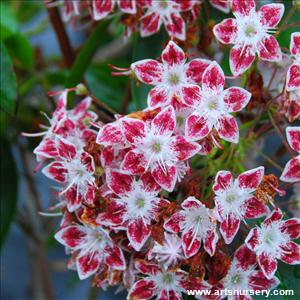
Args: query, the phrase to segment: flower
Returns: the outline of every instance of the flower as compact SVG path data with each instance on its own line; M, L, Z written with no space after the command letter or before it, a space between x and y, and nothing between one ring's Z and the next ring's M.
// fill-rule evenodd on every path
M59 136L57 136L55 140L55 146L57 150L57 155L54 161L44 167L42 171L45 176L58 182L65 185L64 190L59 194L64 194L66 198L67 207L70 212L73 212L81 206L82 201L89 203L93 202L94 196L95 181L94 174L95 168L92 156L85 152L78 153L76 147L67 140Z
M100 224L103 224L107 226L116 225L120 225L127 230L127 236L131 245L136 251L140 251L148 239L151 233L151 221L156 218L163 203L168 203L168 201L157 197L161 187L157 184L149 173L142 175L138 181L132 176L111 170L106 173L106 174L107 185L117 197L113 197L109 207L106 212L99 215L96 221Z
M170 299L175 299L182 300L182 293L186 293L186 289L195 289L199 290L206 289L210 288L210 285L204 281L200 282L200 280L193 278L188 278L188 273L178 268L177 269L167 270L162 269L160 266L154 263L150 263L143 260L137 260L135 265L139 272L146 276L138 281L130 288L127 299L137 299L144 300L149 299L155 296L159 300Z
M239 230L240 222L246 218L249 219L261 217L266 213L266 206L257 199L253 194L256 190L263 179L264 171L264 167L259 167L240 174L234 181L232 174L228 171L221 170L217 173L213 187L213 190L215 194L215 203L220 223L220 231L226 243L230 244Z
M96 273L103 264L106 264L110 267L116 270L125 270L126 266L125 260L122 251L112 240L106 230L100 227L94 228L77 224L63 228L55 234L55 239L68 248L74 253L76 253L76 266L80 280L84 279Z
M150 261L152 259L156 261L160 264L161 264L164 269L168 269L170 267L174 267L180 260L184 259L184 256L182 250L181 241L179 237L175 234L164 233L164 239L162 244L155 242L154 246L151 248L147 255L147 257Z
M189 11L194 7L195 2L189 0L185 1L167 0L169 1L159 0L149 2L146 6L147 10L145 14L141 19L140 24L140 32L142 37L146 37L158 32L163 22L166 30L170 37L174 37L180 40L186 40L186 33L185 22L179 13Z
M154 117L150 124L137 119L129 118L123 118L122 123L126 140L130 143L131 149L127 152L121 165L121 171L133 175L145 173L148 169L157 183L164 189L171 192L174 188L176 183L180 179L182 175L180 171L181 168L179 163L185 161L200 151L200 145L194 142L189 142L184 136L176 135L172 135L175 129L176 123L174 108L170 106L164 109Z
M223 139L230 142L237 143L239 139L239 135L238 126L235 119L230 113L239 111L245 107L248 103L250 101L251 95L248 91L238 87L231 87L225 90L224 91L225 79L223 71L217 62L212 62L206 69L203 74L202 81L202 88L196 96L192 98L184 97L184 100L187 105L193 107L194 111L186 120L186 131L185 135L190 139L195 140L199 140L204 138L215 128L219 136Z
M274 61L280 61L282 58L282 53L276 38L268 33L272 33L281 19L284 12L284 5L275 3L263 5L257 13L255 10L256 5L254 0L243 1L237 0L232 0L232 11L236 19L230 18L224 20L213 28L214 35L222 44L232 44L236 45L230 50L230 68L235 77L246 71L252 64L255 58L256 52L261 60Z
M287 127L286 130L287 140L290 146L294 151L298 152L299 155L295 157L288 161L286 165L280 178L282 181L289 182L295 182L300 181L300 126L294 127Z
M286 263L294 265L296 264L300 264L300 246L290 240L297 239L300 235L300 218L294 218L286 220L282 220L283 215L281 211L277 208L265 219L260 227L257 226L252 228L245 240L245 242L249 249L255 252L258 258L258 262L265 276L269 279L273 277L277 269L277 258Z
M131 69L139 81L154 86L151 90L148 95L147 101L150 108L164 107L170 105L174 99L180 102L186 97L188 102L200 91L198 85L202 79L202 75L204 71L210 63L207 59L192 59L189 63L186 63L186 56L182 49L171 40L161 54L161 62L151 59L146 59L136 62L131 65Z
M289 68L287 74L287 78L286 89L287 91L291 91L300 90L300 32L295 32L291 34L290 48L290 52L294 59L294 61Z
M216 244L218 240L218 236L216 232L216 224L213 220L213 214L212 210L207 208L198 200L194 197L189 197L185 199L181 205L182 209L172 215L170 219L165 222L164 227L167 230L175 233L182 232L182 244L185 256L189 258L196 254L199 250L201 246L202 241L206 252L213 256L216 248Z
M233 260L226 276L220 282L222 285L222 289L227 289L233 291L240 291L240 295L229 295L227 300L233 300L252 299L252 297L245 297L244 294L245 291L254 290L254 291L261 290L270 290L278 286L279 282L278 278L274 277L269 279L266 278L261 270L256 270L256 265L257 265L255 253L248 249L246 245L242 245L235 251Z

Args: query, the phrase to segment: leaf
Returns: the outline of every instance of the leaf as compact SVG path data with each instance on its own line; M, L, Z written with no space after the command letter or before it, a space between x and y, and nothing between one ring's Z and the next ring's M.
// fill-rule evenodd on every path
M0 58L1 62L0 77L0 91L1 109L3 109L7 112L12 113L14 109L16 96L17 94L17 85L15 72L14 72L12 63L7 50L4 44L2 42L0 45Z
M0 2L0 12L1 40L3 40L5 39L11 35L17 32L19 28L18 29L18 24L17 20L9 6L5 3L4 2Z
M11 57L16 60L17 65L24 68L25 69L30 69L33 67L34 63L34 53L32 45L31 45L26 37L20 33L17 33L10 36L5 40L5 44L8 50Z
M1 156L6 158L2 160L1 173L1 180L0 184L1 200L1 209L0 213L1 231L0 246L2 247L15 213L17 203L18 179L17 174L16 167L12 153L11 146L6 139L1 138Z

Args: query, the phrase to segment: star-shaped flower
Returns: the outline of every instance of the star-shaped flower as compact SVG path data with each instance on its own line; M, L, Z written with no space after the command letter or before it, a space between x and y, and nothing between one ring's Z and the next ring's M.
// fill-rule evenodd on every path
M200 250L201 244L203 241L204 248L212 257L215 251L217 240L218 242L218 236L216 232L216 222L214 222L212 210L207 208L198 200L194 197L189 197L181 203L182 210L179 211L173 214L171 218L163 225L165 229L171 232L177 233L182 232L182 244L185 256L189 258L196 254Z
M291 241L300 237L300 218L294 218L286 220L282 220L283 214L279 209L276 209L264 220L260 227L257 226L251 230L246 238L245 242L249 249L255 252L258 258L258 262L265 276L269 279L272 279L277 269L277 258L286 263L294 265L296 264L300 264L300 246Z
M198 140L205 138L212 131L213 127L221 138L230 142L237 143L239 139L239 134L237 122L231 113L239 111L247 105L252 95L247 91L238 87L231 87L225 90L224 91L225 79L224 72L216 62L212 62L206 69L203 74L202 81L202 87L194 97L185 97L185 90L183 94L183 98L186 104L194 109L194 111L186 120L186 135L189 139Z
M216 176L213 188L215 195L215 203L218 214L219 220L221 222L220 231L226 243L230 244L239 230L240 222L247 219L257 218L263 216L266 212L266 206L258 200L253 194L256 190L261 182L264 174L264 167L258 167L258 168L247 171L239 175L235 181L230 171L219 171Z
M280 61L282 58L282 53L279 45L275 37L269 34L273 33L277 25L281 19L284 12L284 5L276 3L263 5L257 12L255 9L256 7L255 0L239 1L241 0L232 0L232 11L236 19L229 18L216 25L213 30L215 36L222 44L232 44L236 45L230 50L230 67L233 74L237 76L246 71L251 65L255 59L256 52L261 60L274 61Z
M148 106L152 108L163 107L171 104L174 99L181 102L185 97L187 102L190 102L193 97L198 93L199 89L197 84L201 83L203 73L211 61L204 59L194 59L187 63L186 62L186 56L182 49L171 40L161 54L161 62L151 59L146 59L136 62L131 65L131 69L134 73L139 81L154 86L148 94Z
M123 118L122 123L126 139L131 146L131 148L125 156L121 166L122 171L133 175L145 173L148 169L157 183L163 188L168 191L173 191L176 183L181 178L180 163L185 161L199 152L201 146L194 142L190 142L183 136L177 135L173 135L175 129L176 123L174 108L169 106L156 115L153 119L150 124L137 119L129 118Z
M69 226L63 228L55 234L55 239L62 244L71 250L75 255L76 266L78 273L80 279L84 279L96 273L103 264L105 264L114 269L119 270L125 270L126 264L122 251L111 239L108 232L100 227L94 228L78 224Z
M287 140L290 146L294 151L298 152L299 155L295 157L288 161L286 165L280 178L282 181L289 182L295 182L300 181L300 127L298 126L296 127L287 127L286 130Z

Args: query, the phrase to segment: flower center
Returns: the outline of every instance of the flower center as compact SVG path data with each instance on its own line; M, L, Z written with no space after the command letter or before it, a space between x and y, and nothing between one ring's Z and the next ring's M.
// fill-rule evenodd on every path
M180 116L177 116L176 119L176 123L179 127L180 126L184 124L184 117Z
M231 279L231 282L234 284L236 284L240 282L241 278L239 274L235 274Z
M145 200L142 198L140 198L136 200L136 204L138 208L143 208L145 204Z
M173 278L172 274L165 274L163 278L164 283L167 284L171 284L173 282Z
M159 2L159 6L164 9L166 9L168 6L168 2L164 0L160 1Z
M176 74L171 74L169 77L169 83L172 85L176 85L178 84L180 80L178 79L180 79L178 75Z
M207 106L209 110L216 110L218 107L218 99L215 97L213 97L209 99L208 100Z
M252 25L247 25L245 29L245 35L248 37L254 37L252 36L256 35L257 31L255 27Z
M152 147L153 152L158 153L161 151L161 144L156 142L156 143L153 144Z
M235 201L236 199L235 195L232 194L228 194L226 197L226 201L229 203L231 203Z

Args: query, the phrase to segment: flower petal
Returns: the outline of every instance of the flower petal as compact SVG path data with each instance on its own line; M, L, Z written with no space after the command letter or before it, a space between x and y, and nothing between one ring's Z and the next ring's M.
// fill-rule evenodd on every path
M238 87L232 87L225 90L223 96L223 100L225 104L225 106L228 112L236 112L242 110L248 103L250 101L251 95L248 91L242 88Z
M143 246L149 237L150 235L151 228L150 224L145 224L143 220L139 218L132 221L130 221L127 227L127 235L131 245L136 251L140 251Z
M275 276L273 278L269 279L266 278L262 271L258 270L260 271L252 271L248 278L249 280L249 287L253 289L254 290L270 290L278 286L280 283L279 279Z
M283 215L280 209L276 208L278 209L274 209L271 214L267 216L265 220L264 219L263 224L267 226L272 224L273 222L280 221L282 219Z
M201 98L201 90L199 86L192 84L188 85L185 85L181 87L181 93L182 101L186 104L190 106L195 106L200 102Z
M230 7L231 5L230 0L210 0L210 4L214 7L220 10L225 13L229 13L230 11Z
M186 121L185 134L186 137L192 140L198 140L202 139L208 135L212 129L213 125L208 119L206 116L202 115L197 112L195 112L189 116Z
M159 265L155 263L148 262L142 259L136 259L135 262L135 268L141 273L147 275L154 275L158 272L160 271Z
M222 21L222 22L214 26L213 31L214 34L217 40L224 44L234 44L235 41L237 37L237 32L238 28L237 27L237 23L236 19L229 18Z
M173 233L177 233L180 232L181 228L180 227L180 222L182 222L185 218L182 212L175 212L164 224L164 228L168 231Z
M266 206L255 197L252 197L246 201L245 204L245 218L251 219L254 218L258 218L264 216L267 212Z
M173 95L172 91L165 85L159 85L151 89L148 95L147 100L148 106L152 108L163 107L169 105L170 105Z
M168 18L164 19L165 27L170 37L174 37L182 41L184 41L186 38L186 28L184 20L178 12L173 12L175 13L171 13Z
M229 213L226 217L226 219L222 220L220 228L220 231L223 237L226 244L230 244L233 240L239 229L240 224L240 220L233 215L234 214Z
M136 12L136 1L134 0L119 0L118 3L120 8L123 13L131 14L135 14Z
M107 124L105 125L101 128L100 129L96 139L96 143L106 146L114 145L115 144L122 143L123 141L123 135L119 124L115 123L110 123L112 124Z
M80 207L83 200L83 196L79 193L78 194L77 188L78 187L74 186L70 188L65 192L65 199L67 204L67 208L69 212L74 212Z
M288 182L296 182L300 181L300 156L293 158L289 161L287 163L280 178L281 181Z
M286 132L287 140L291 148L295 151L300 153L300 126L294 127L288 127L286 128Z
M113 247L106 247L104 251L105 255L105 263L112 268L116 270L125 270L126 268L126 262L122 251L117 245L113 245Z
M181 161L186 160L192 157L198 153L200 151L201 147L200 145L194 142L188 142L184 136L176 136L172 142L171 144L171 148L175 153L178 160Z
M238 16L242 17L249 16L251 12L255 11L256 3L255 5L255 0L249 0L245 1L237 0L232 0L232 11L235 16Z
M287 77L286 90L290 92L290 91L294 91L300 89L300 65L296 64L292 64L289 68L288 70Z
M79 277L82 280L87 278L97 272L100 266L101 260L100 262L100 257L99 252L88 252L84 255L79 257L76 262L77 269Z
M58 154L58 153L55 141L51 139L45 138L47 139L43 139L38 146L34 149L33 153L38 156L46 158L53 158L59 155Z
M59 156L66 159L71 160L75 158L77 151L75 145L72 144L72 143L65 139L59 136L57 136L55 142Z
M161 188L156 182L150 172L148 172L141 175L140 180L142 181L144 190L147 191L156 192L158 193L161 189Z
M229 142L236 143L238 143L239 139L239 129L236 121L234 117L228 114L224 114L219 117L216 125L216 129L220 137L225 140Z
M136 119L129 118L126 118L122 119L122 125L124 129L124 133L125 137L129 143L134 144L136 140L138 140L144 138L146 134L146 129L147 129L145 124L143 121Z
M300 236L300 219L298 218L293 218L283 221L281 226L280 229L292 239L298 239Z
M192 209L196 209L202 206L203 206L203 204L193 196L190 196L181 203L181 207L186 210Z
M257 43L258 55L261 59L268 61L275 62L281 61L282 59L282 54L281 49L275 37L267 34L262 40Z
M300 264L300 246L297 244L293 242L289 242L282 246L281 247L280 259L287 264L293 265L297 265Z
M213 61L206 69L203 74L202 83L202 89L208 93L211 93L211 91L223 91L225 80L224 72L223 71L217 62Z
M182 234L182 246L184 253L185 257L189 258L193 256L200 250L201 244L201 239L196 235L195 237L192 229Z
M146 84L155 85L161 83L162 79L163 72L163 68L162 64L155 60L151 59L143 59L145 60L138 61L132 64L131 63L131 68L137 77L139 81L140 81Z
M163 63L170 66L177 65L183 65L186 60L186 56L184 52L175 42L171 41L167 44L167 45L165 49L163 51L161 56Z
M151 173L157 183L164 189L169 192L172 192L174 189L176 183L177 177L177 167L173 165L174 166L169 166L165 165L163 170L162 167L158 165Z
M175 130L176 122L176 117L174 109L172 106L169 106L157 114L151 123L151 131L156 135L166 135L171 136L174 130Z
M213 256L215 252L217 241L218 243L219 238L218 234L214 231L210 230L212 231L207 232L207 233L204 240L203 239L204 244L204 248L207 253L211 256Z
M199 59L194 59L185 65L185 74L189 82L194 84L195 83L199 84L202 83L202 77L205 70L209 65L212 62L206 59L202 59L198 58Z
M238 76L243 73L248 69L249 69L251 65L255 59L255 53L252 47L252 46L235 45L231 50L230 53L230 60L229 58L231 72L232 72L234 76Z
M277 269L277 262L276 258L271 256L270 254L263 252L258 257L258 261L259 265L267 279L272 279Z
M94 0L93 2L92 0L93 12L93 17L95 20L99 20L104 18L113 10L114 4L112 0Z
M158 32L161 25L161 20L160 15L156 12L150 12L143 16L140 21L140 33L142 37L146 37Z
M256 264L257 259L256 258L256 254L252 251L245 245L241 245L235 252L234 257L237 262L237 267L240 268L245 271L252 269Z
M61 163L57 161L54 161L52 162L42 169L42 173L47 177L60 183L62 183L66 182L67 175L67 171L62 163Z
M230 173L232 172L221 170L223 171L218 171L218 173L217 173L213 187L213 191L217 194L225 192L228 189L232 186L233 182L233 175Z
M132 190L133 186L133 182L134 180L132 176L118 172L118 171L111 170L107 170L106 175L106 177L107 183L109 187L115 194L119 195L123 195Z
M255 191L258 187L262 180L264 175L264 166L263 168L262 166L257 168L246 171L239 175L237 179L237 183L239 187L240 188L245 190L250 193L251 192Z
M146 279L142 279L135 282L135 284L129 290L127 298L130 299L141 299L145 300L150 299L155 295L155 284L152 280Z
M253 251L255 251L258 247L260 244L260 232L258 228L259 227L255 227L251 229L248 235L245 240L245 245L246 243L247 247Z
M291 35L290 47L290 51L293 56L300 55L300 32L293 32Z
M270 3L272 4L267 4L260 7L259 12L258 12L260 16L260 20L263 25L269 28L273 28L277 26L280 21L283 15L284 11L284 6L283 4L275 3Z
M122 162L120 167L122 171L127 172L132 175L141 174L145 172L145 169L147 165L147 160L143 154L133 150L130 150L125 156L123 161Z
M75 250L78 249L83 248L86 243L88 240L88 232L86 228L84 226L74 225L75 226L71 226L65 227L56 233L54 237L58 242L65 246Z

